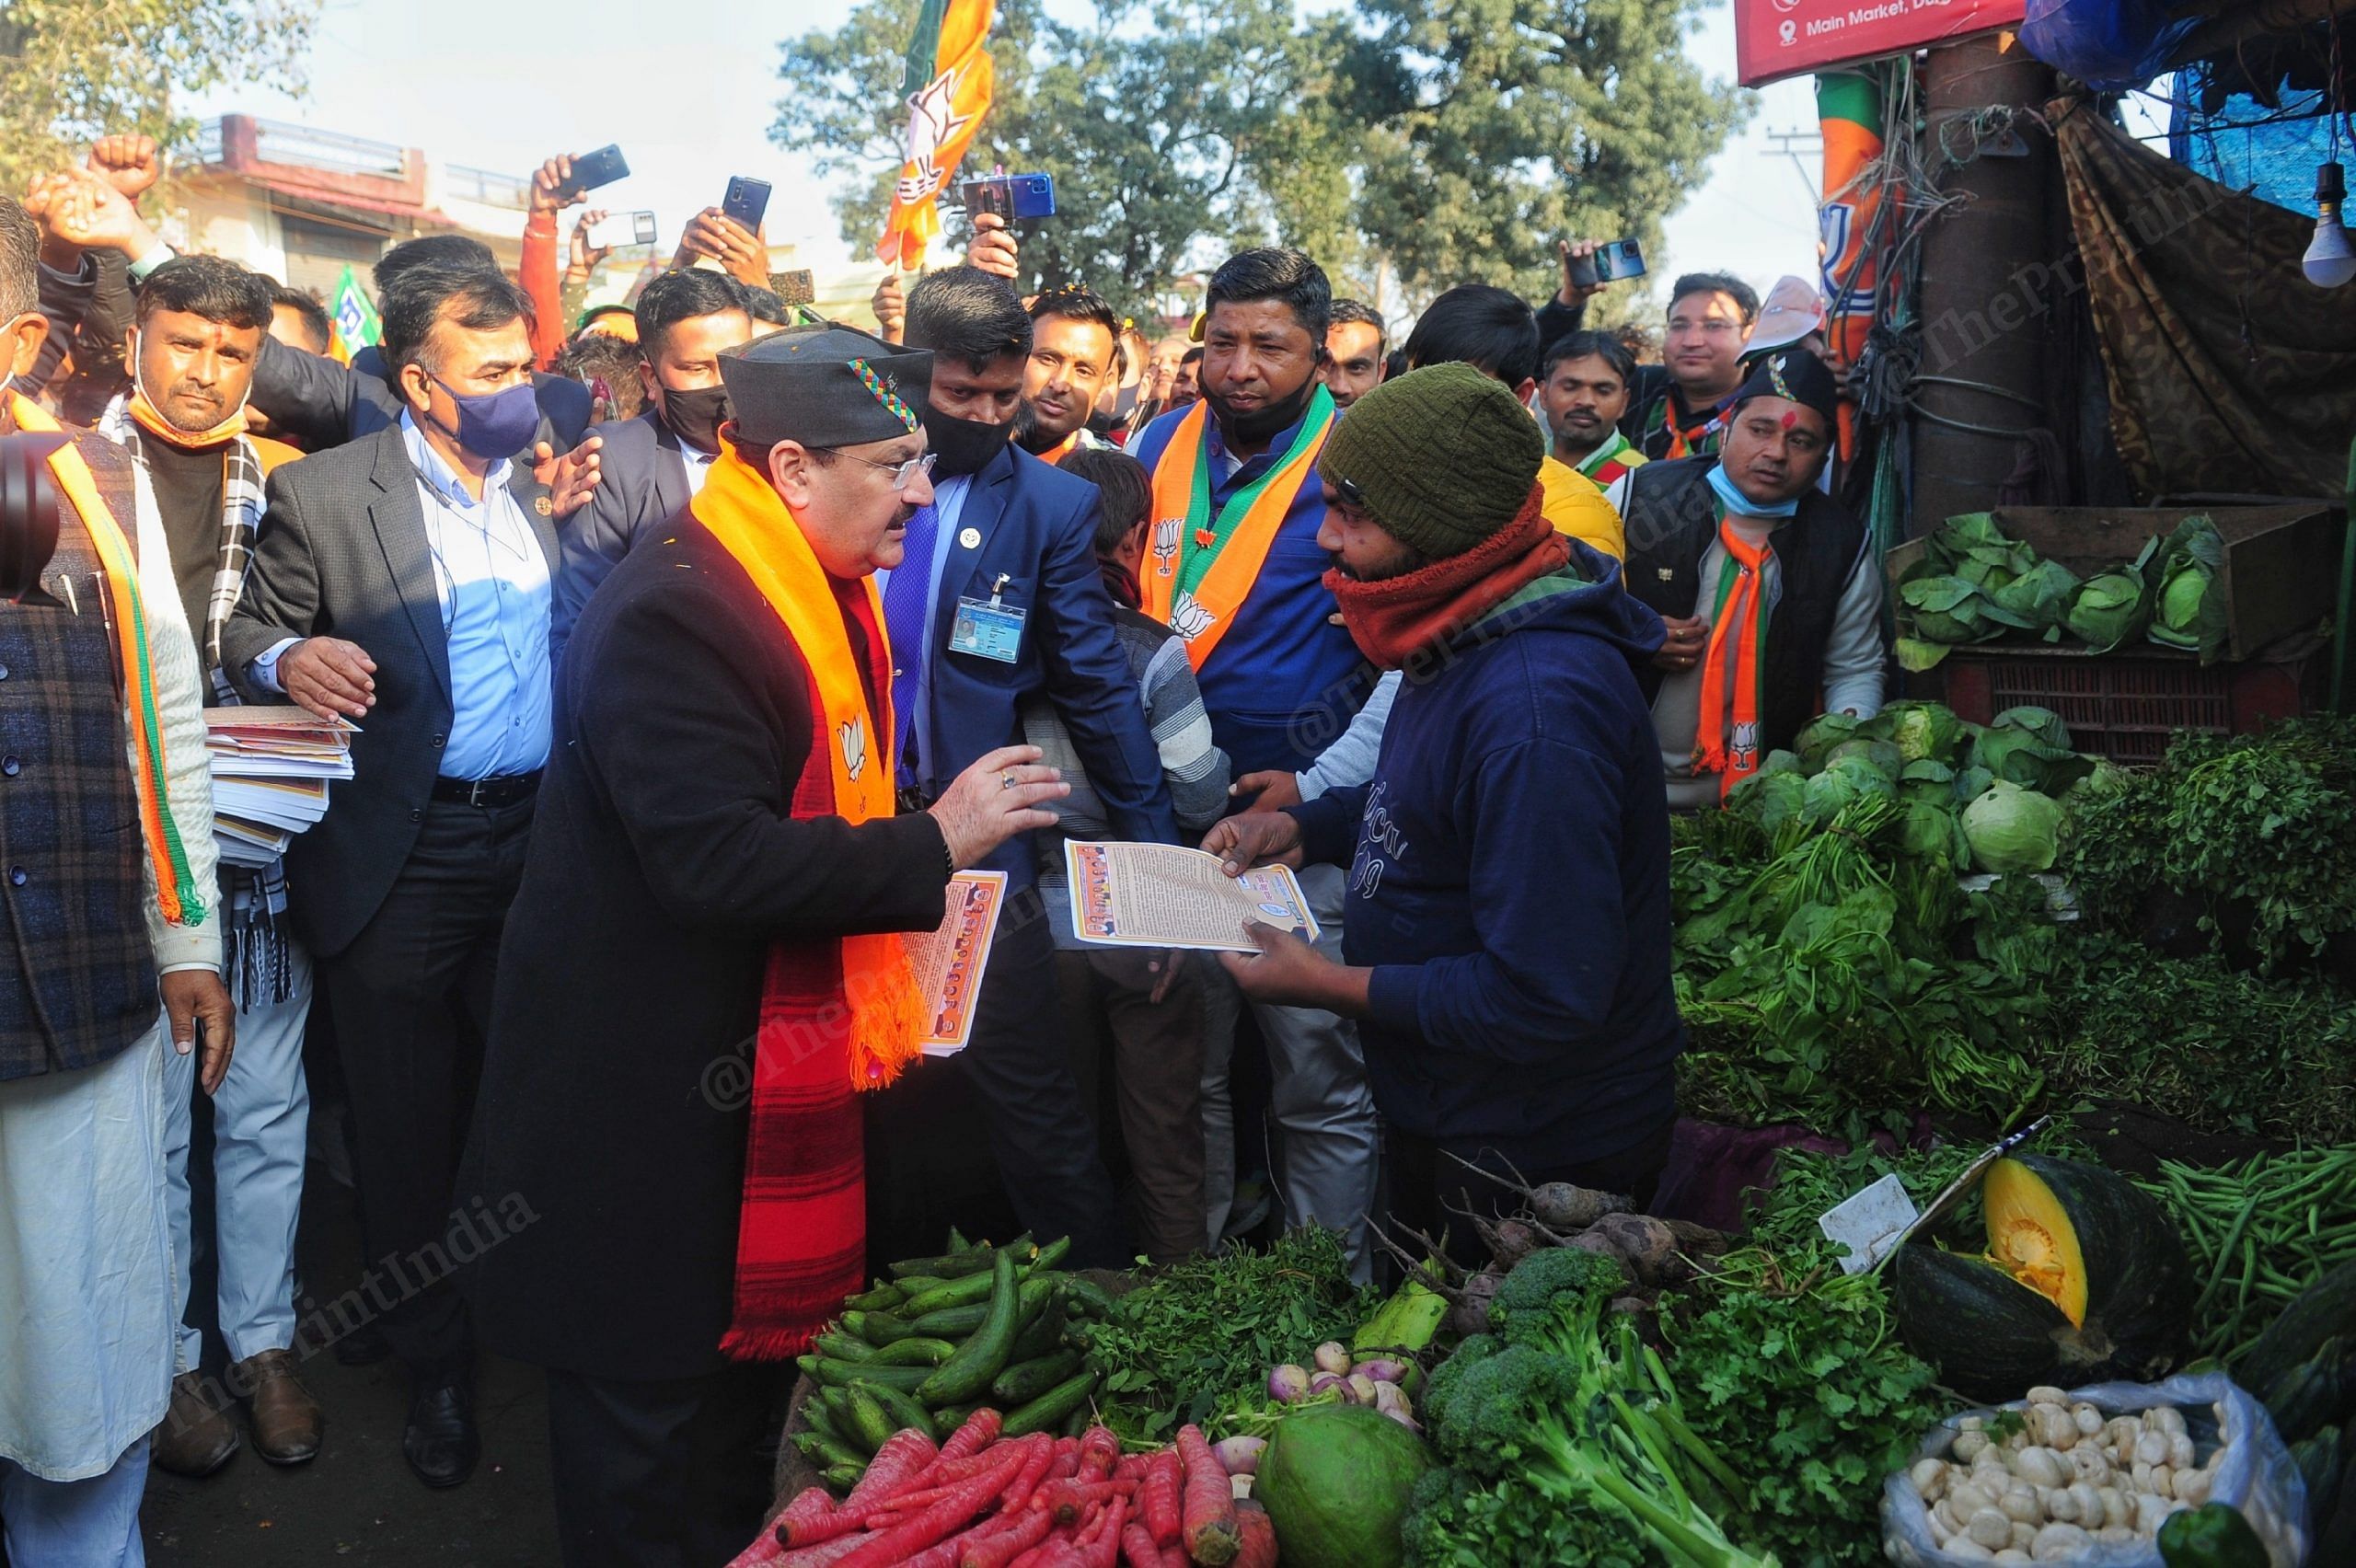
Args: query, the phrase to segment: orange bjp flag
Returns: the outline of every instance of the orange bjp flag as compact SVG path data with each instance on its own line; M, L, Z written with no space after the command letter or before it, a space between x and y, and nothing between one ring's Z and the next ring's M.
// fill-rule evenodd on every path
M919 267L931 240L941 231L936 199L953 175L991 102L994 69L985 44L994 15L994 0L923 0L907 59L901 92L909 109L906 157L877 256L901 271Z

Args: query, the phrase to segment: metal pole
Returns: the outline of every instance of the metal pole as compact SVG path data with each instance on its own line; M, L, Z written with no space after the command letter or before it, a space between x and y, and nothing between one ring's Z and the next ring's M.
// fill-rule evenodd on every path
M2049 199L2057 167L2051 139L2016 110L2040 109L2054 90L2052 71L2023 52L2012 33L1987 35L1931 51L1923 68L1924 166L1954 204L1931 222L1921 249L1922 363L1914 392L1912 536L1920 536L1950 515L1987 509L2015 464L2024 434L2050 425L2044 393L2048 329L2063 291L2062 259L2049 254Z

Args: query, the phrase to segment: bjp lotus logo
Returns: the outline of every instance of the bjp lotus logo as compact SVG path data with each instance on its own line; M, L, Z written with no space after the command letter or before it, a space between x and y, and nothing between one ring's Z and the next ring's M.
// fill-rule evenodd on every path
M1154 526L1151 549L1157 563L1156 570L1158 575L1167 577L1172 574L1185 520L1172 517L1158 520Z
M1182 592L1175 596L1171 616L1171 627L1184 639L1190 641L1211 627L1217 617L1202 606L1191 594Z
M838 736L848 777L855 782L860 779L867 761L867 743L863 720L856 718L838 725Z

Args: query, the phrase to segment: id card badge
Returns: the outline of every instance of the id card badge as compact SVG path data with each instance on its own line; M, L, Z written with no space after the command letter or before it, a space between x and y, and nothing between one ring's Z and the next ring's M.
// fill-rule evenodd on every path
M1000 575L987 601L960 597L948 640L950 651L1008 663L1018 662L1026 612L1020 607L1004 605L1001 595L1010 576Z

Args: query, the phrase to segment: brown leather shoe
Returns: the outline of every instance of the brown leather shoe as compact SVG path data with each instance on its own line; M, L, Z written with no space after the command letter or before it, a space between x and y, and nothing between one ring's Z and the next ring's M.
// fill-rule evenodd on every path
M182 1477L202 1478L219 1470L237 1452L241 1442L237 1425L227 1412L227 1394L216 1385L209 1389L199 1372L191 1371L175 1378L167 1415L153 1435L151 1455L154 1465Z
M276 1349L258 1354L232 1368L232 1384L249 1389L251 1424L255 1450L267 1461L280 1465L300 1464L315 1458L321 1447L324 1422L320 1406L298 1377L295 1358L291 1349Z

